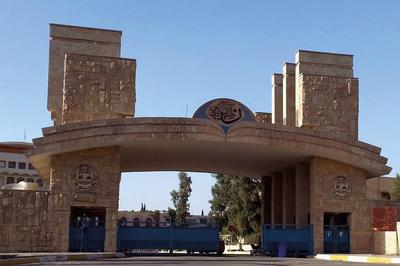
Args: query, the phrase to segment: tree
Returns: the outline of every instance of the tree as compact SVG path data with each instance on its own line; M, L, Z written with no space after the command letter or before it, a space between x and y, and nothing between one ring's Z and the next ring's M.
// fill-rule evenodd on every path
M396 177L396 181L395 179L393 186L391 190L391 198L397 201L400 201L400 174L398 173Z
M192 191L191 189L191 185L192 181L190 176L188 176L186 172L179 172L178 176L179 178L179 189L178 191L174 190L170 193L172 201L176 211L176 222L179 223L184 223L185 219L189 212L190 205L188 202L190 196Z
M214 174L213 176L216 180L216 182L212 188L211 191L213 197L210 201L211 207L211 214L220 225L226 230L227 226L234 225L237 229L239 236L246 238L249 242L256 243L260 239L261 231L261 200L259 195L261 187L261 180L244 177L218 174Z

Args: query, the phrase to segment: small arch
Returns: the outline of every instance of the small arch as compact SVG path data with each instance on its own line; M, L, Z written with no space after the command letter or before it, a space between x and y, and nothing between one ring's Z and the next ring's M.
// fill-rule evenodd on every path
M34 179L30 178L28 178L27 181L29 183L34 183Z
M118 221L120 226L127 226L127 218L125 217L123 217L118 220L120 221Z
M140 219L137 217L136 216L133 220L133 226L135 227L139 227L140 225Z
M17 183L22 182L20 181L25 181L25 179L21 177L18 177L17 179Z
M43 187L44 183L45 182L41 179L37 179L36 181L40 187Z
M15 182L15 178L13 177L7 177L7 179L6 183L9 184L13 184Z
M151 218L147 218L145 222L146 223L146 227L152 227L153 220Z

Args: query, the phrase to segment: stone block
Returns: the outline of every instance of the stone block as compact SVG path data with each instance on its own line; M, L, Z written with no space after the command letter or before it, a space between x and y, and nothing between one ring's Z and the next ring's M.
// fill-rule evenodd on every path
M295 105L296 101L295 94L296 90L295 85L295 79L296 81L295 73L296 65L291 63L285 63L283 67L283 94L282 98L283 102L283 125L294 127L295 125L295 110L296 106Z
M272 123L275 124L282 124L283 120L283 85L282 87L283 81L283 75L281 74L273 74L272 79Z
M63 99L62 120L63 124L102 119L120 118L134 115L135 97L135 81L136 61L131 59L91 56L87 55L67 54L65 57L65 65Z
M358 79L354 78L347 78L311 75L302 74L297 79L299 89L296 93L297 126L310 128L314 130L326 133L333 137L338 138L354 140L358 140Z

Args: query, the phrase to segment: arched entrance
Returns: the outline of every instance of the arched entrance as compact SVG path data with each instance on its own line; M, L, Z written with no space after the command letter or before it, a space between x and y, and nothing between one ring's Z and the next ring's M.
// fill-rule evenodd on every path
M315 252L323 252L324 240L324 213L351 213L350 226L350 252L370 253L371 248L368 244L373 237L369 223L370 207L365 195L365 178L383 175L391 171L386 165L387 159L380 155L380 148L358 141L358 79L352 76L353 56L299 50L296 54L296 64L285 63L282 74L274 74L272 79L273 99L273 113L254 113L240 102L230 99L218 99L207 102L197 110L192 118L134 118L136 60L120 58L120 42L121 32L59 25L51 25L48 109L51 113L55 126L43 129L43 137L34 140L30 158L42 176L50 181L49 227L53 251L68 251L70 236L70 218L75 216L75 208L104 210L105 251L116 251L118 198L121 172L179 170L222 173L263 178L263 218L265 224L312 224ZM352 183L352 188L333 184Z

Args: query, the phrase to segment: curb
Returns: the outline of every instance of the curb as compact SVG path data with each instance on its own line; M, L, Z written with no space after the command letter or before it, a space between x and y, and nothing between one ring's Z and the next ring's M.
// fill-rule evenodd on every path
M101 254L82 254L60 255L53 255L33 257L17 258L8 259L4 259L0 260L0 266L18 265L23 264L41 263L46 262L46 263L50 262L63 261L72 261L95 260L106 259L110 258L123 257L125 256L121 253Z
M399 264L400 262L400 257L395 257L375 256L364 256L344 255L331 255L319 254L314 257L314 258L323 260L338 261L356 262L363 263L369 263L390 264Z

